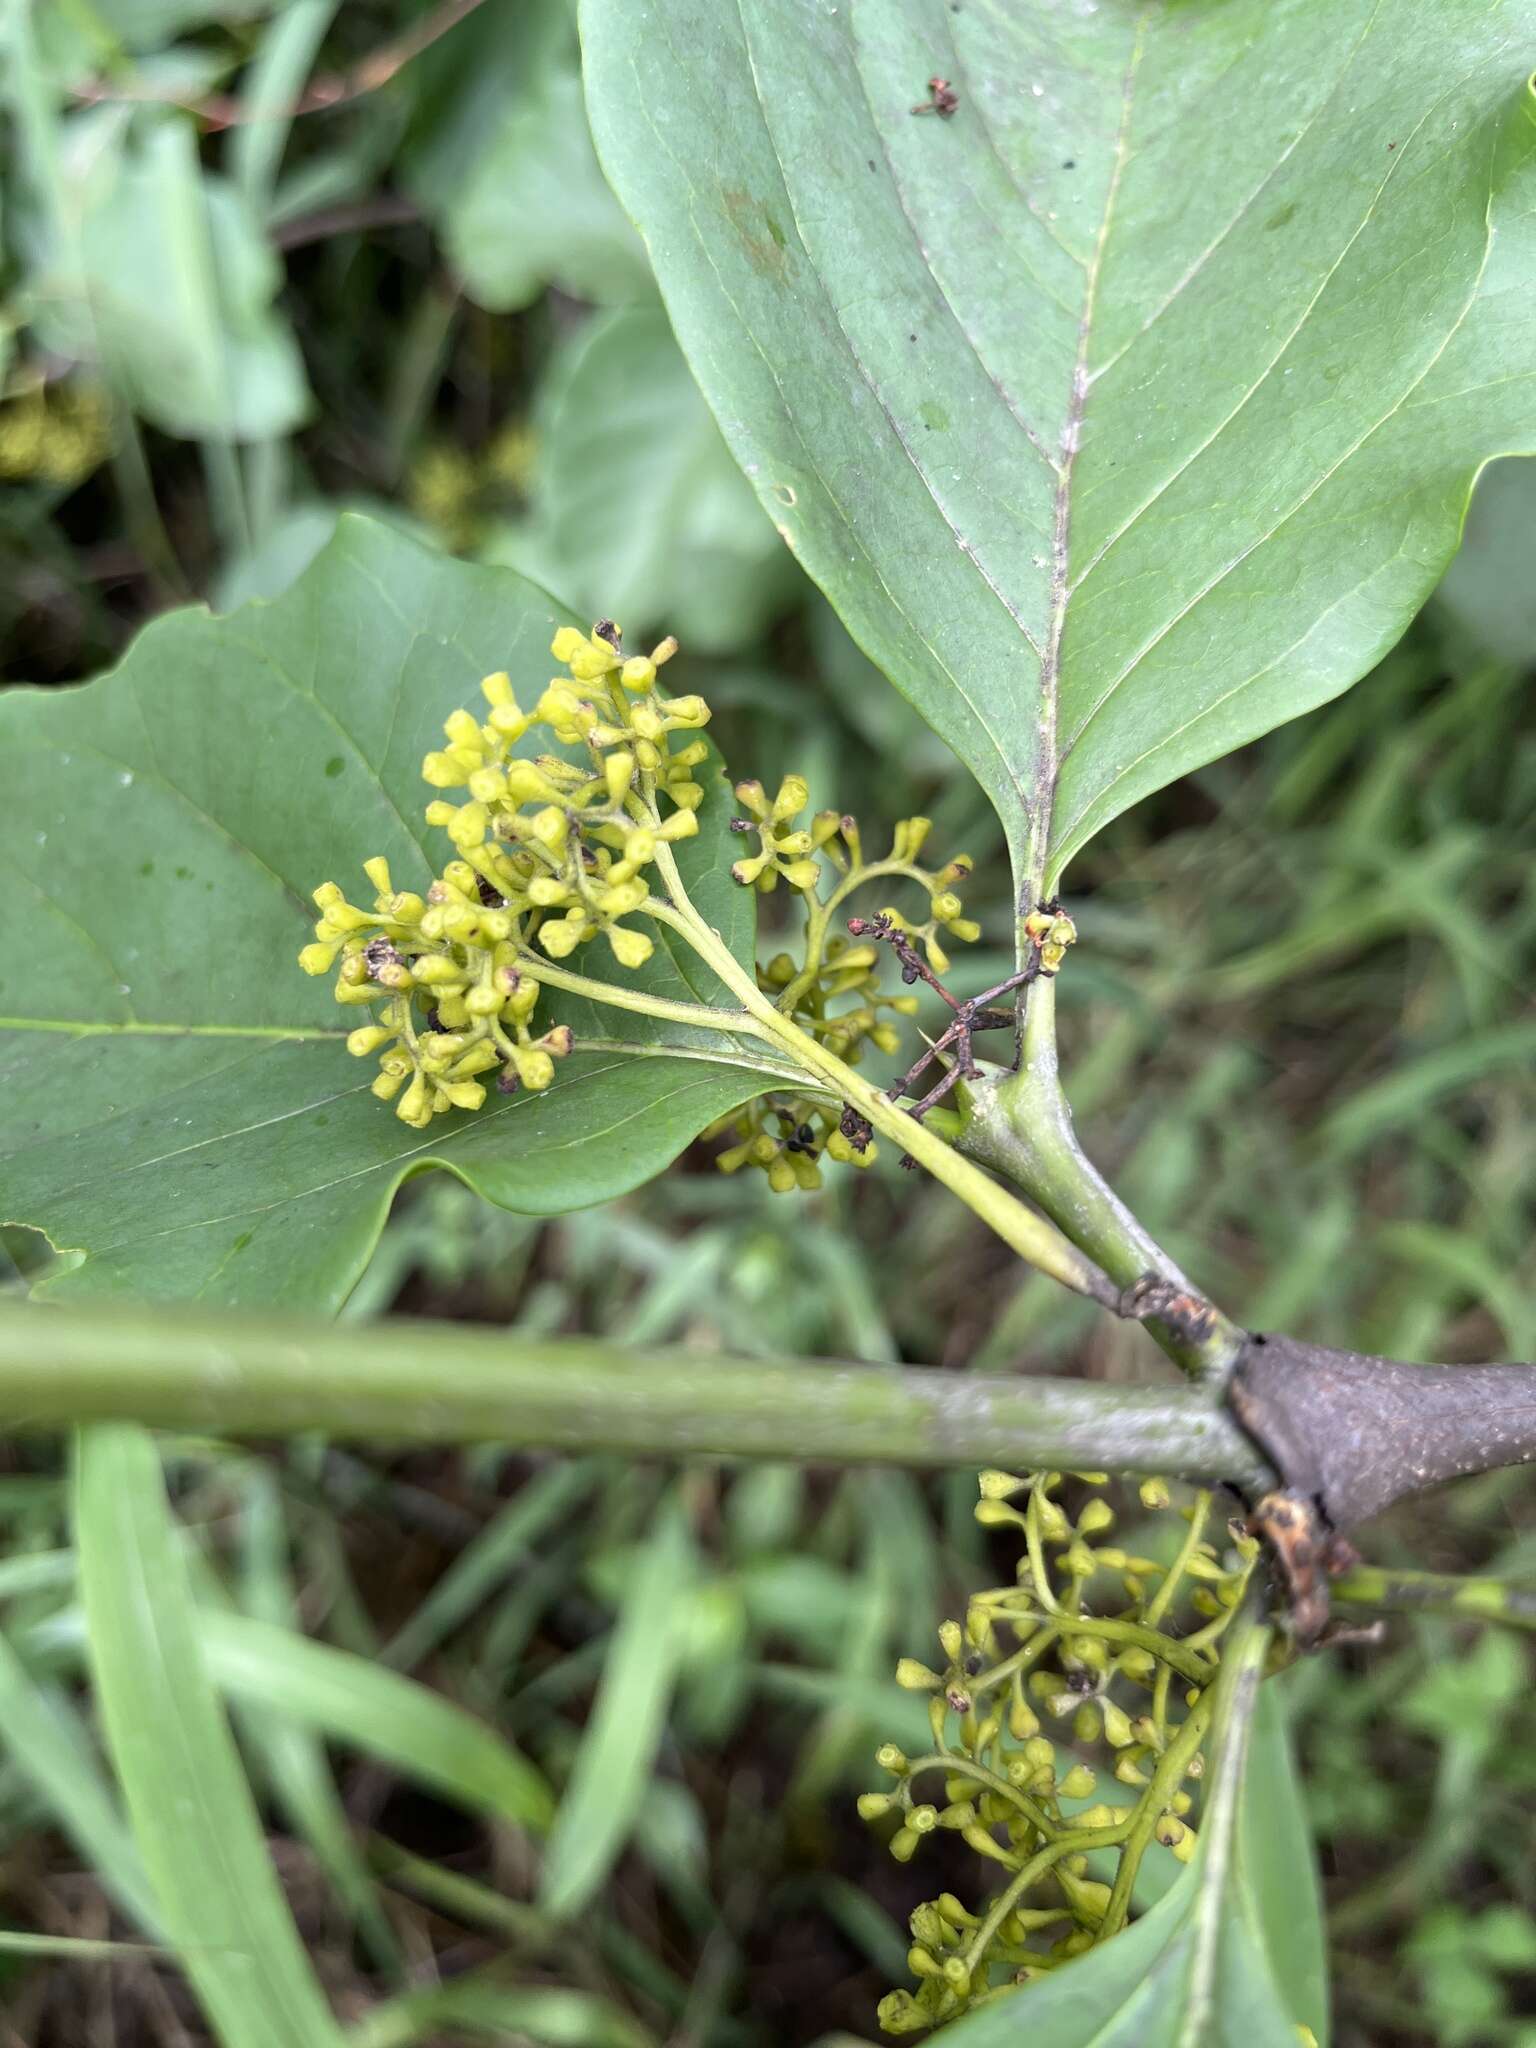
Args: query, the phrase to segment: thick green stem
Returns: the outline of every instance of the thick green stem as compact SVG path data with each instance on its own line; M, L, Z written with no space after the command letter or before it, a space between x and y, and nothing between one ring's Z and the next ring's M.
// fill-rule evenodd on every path
M697 914L688 899L668 847L659 847L656 862L666 880L673 901L648 905L651 916L677 930L762 1027L764 1036L861 1114L879 1132L893 1141L961 1199L1024 1259L1071 1290L1112 1308L1118 1305L1120 1289L1052 1225L1028 1209L935 1132L929 1130L787 1018L757 987L755 976L737 960L717 934Z
M1332 1602L1371 1608L1384 1613L1437 1613L1499 1622L1524 1630L1536 1630L1536 1585L1513 1583L1492 1577L1464 1577L1358 1563L1330 1583Z
M1055 988L1053 979L1043 976L1030 987L1018 1070L967 1092L968 1120L959 1148L1018 1185L1123 1291L1149 1274L1197 1300L1199 1295L1177 1266L1115 1194L1079 1147L1059 1075L1055 1033ZM1162 1347L1194 1378L1223 1379L1237 1362L1244 1332L1212 1308L1208 1333L1195 1341L1154 1319L1147 1325Z
M0 1303L0 1434L50 1432L93 1420L129 1420L181 1432L261 1437L316 1431L356 1440L426 1443L492 1442L559 1451L605 1450L652 1457L707 1455L961 1467L1001 1463L1013 1469L1100 1468L1262 1488L1273 1480L1268 1467L1233 1419L1195 1389L1115 1387L1057 1379L1025 1380L787 1359L733 1361L682 1349L629 1350L595 1340L534 1338L446 1323L346 1324L251 1314Z

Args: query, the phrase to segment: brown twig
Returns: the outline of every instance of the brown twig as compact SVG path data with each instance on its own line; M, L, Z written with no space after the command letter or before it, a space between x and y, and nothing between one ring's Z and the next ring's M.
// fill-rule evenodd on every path
M284 222L271 231L269 238L274 247L285 252L337 235L383 227L409 225L421 220L420 207L402 195L382 193L363 200L322 209Z
M955 1014L947 1028L886 1091L891 1100L913 1092L917 1081L931 1063L949 1053L953 1056L938 1079L907 1113L919 1122L963 1079L975 1079L979 1074L971 1047L975 1032L1013 1022L1011 1013L987 1009L996 998L1028 984L1042 971L1038 954L1009 977L965 1002L956 998L921 957L904 931L883 913L869 918L849 918L848 929L854 937L867 937L890 945L900 962L903 982L910 984L920 979L934 989ZM901 1161L905 1168L914 1164L908 1154Z
M483 4L481 0L447 0L400 37L379 46L348 71L322 75L313 80L297 100L284 108L253 111L236 95L217 94L195 99L163 89L141 89L108 80L88 80L70 89L72 98L83 104L149 103L175 105L199 119L209 133L268 120L291 120L306 114L324 111L368 95L389 82L409 62Z

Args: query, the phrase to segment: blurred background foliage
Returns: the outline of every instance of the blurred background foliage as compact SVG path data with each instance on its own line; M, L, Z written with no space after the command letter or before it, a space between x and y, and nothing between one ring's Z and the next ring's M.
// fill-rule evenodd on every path
M4 0L0 7L0 640L7 678L63 685L108 666L147 617L187 599L225 609L285 588L351 507L539 579L578 610L678 634L738 773L806 772L815 803L857 807L868 828L920 809L979 864L969 899L990 935L957 969L962 988L999 968L1009 922L1000 835L973 786L846 638L735 470L672 339L640 244L602 181L583 116L574 16L563 0L436 6L328 0ZM169 1446L204 1599L413 1674L509 1734L568 1792L543 1879L527 1838L434 1792L428 1732L371 1725L330 1754L299 1712L305 1670L279 1661L238 1727L294 1913L332 1999L367 2047L473 2038L725 2048L871 2037L877 1996L905 1978L905 1916L935 1875L897 1866L851 1812L877 1741L917 1735L891 1669L974 1584L1012 1576L1012 1558L971 1520L972 1477L547 1462L483 1452L400 1457L308 1441L258 1454L203 1442ZM1482 483L1461 557L1400 648L1338 703L1145 803L1087 850L1069 880L1083 939L1063 979L1064 1059L1088 1144L1156 1234L1245 1321L1409 1357L1536 1356L1535 887L1536 494L1530 464L1502 463ZM541 1331L1129 1380L1157 1369L1141 1337L1028 1276L945 1194L885 1166L782 1201L755 1175L721 1179L699 1145L665 1181L615 1206L545 1224L490 1211L445 1178L411 1184L348 1314L446 1315ZM1339 2044L1536 2044L1536 1704L1524 1642L1426 1619L1394 1623L1385 1647L1315 1659L1287 1682L1332 1913ZM79 1786L95 1777L60 1466L37 1449L0 1449L0 1916L20 1935L130 1938L116 1838ZM38 2048L208 2039L175 1973L133 1952L62 1966L0 1935L0 2041ZM1371 1532L1373 1555L1437 1569L1536 1569L1532 1481L1505 1472L1406 1510ZM23 1289L39 1262L35 1239L0 1233L4 1285Z

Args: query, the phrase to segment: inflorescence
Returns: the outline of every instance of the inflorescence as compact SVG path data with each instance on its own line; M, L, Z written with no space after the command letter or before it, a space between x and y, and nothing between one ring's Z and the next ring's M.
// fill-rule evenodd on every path
M1187 1782L1201 1777L1223 1635L1237 1610L1259 1552L1259 1541L1234 1522L1222 1552L1206 1537L1213 1501L1202 1493L1183 1512L1188 1527L1169 1565L1106 1541L1115 1521L1100 1474L1073 1474L1093 1490L1074 1518L1062 1503L1063 1474L981 1474L978 1521L1020 1529L1024 1544L1015 1585L976 1594L964 1619L941 1624L942 1669L902 1659L897 1682L928 1694L933 1750L913 1758L889 1743L875 1757L895 1786L860 1798L860 1816L887 1829L890 1853L905 1863L935 1830L952 1830L985 1862L998 1887L974 1912L948 1890L914 1910L909 1960L917 1990L895 1989L878 2006L880 2027L893 2035L922 2031L1017 1988L1113 1935L1126 1923L1141 1859L1155 1841L1186 1862L1196 1847ZM1148 1510L1171 1506L1167 1485L1151 1479L1140 1490ZM1106 1765L1114 1787L1099 1792Z
M589 637L569 627L556 633L551 650L570 673L549 683L531 712L521 709L505 672L484 678L485 719L459 709L445 722L446 747L425 756L422 775L434 789L466 793L459 803L442 796L426 806L426 822L445 830L457 852L423 895L396 889L384 859L364 863L377 892L371 911L350 903L333 882L314 892L321 916L299 962L311 974L327 973L340 958L335 994L342 1004L383 1005L377 1021L352 1032L347 1047L357 1056L380 1056L373 1092L417 1129L448 1108L478 1109L486 1096L482 1076L499 1069L502 1090L546 1088L574 1040L566 1025L535 1030L532 1021L542 993L536 948L557 962L600 934L620 967L638 969L653 953L653 939L629 921L650 897L646 874L660 844L693 837L704 790L692 775L708 752L698 738L673 748L673 734L694 733L708 722L709 708L699 696L665 697L657 673L677 648L668 638L647 656L623 658L615 626L601 621ZM586 759L513 753L537 726Z
M445 745L426 754L421 772L436 794L424 817L447 835L454 852L423 895L399 887L384 858L363 863L374 892L370 907L350 902L335 881L314 891L320 916L299 963L312 975L336 972L336 1000L375 1012L347 1038L352 1054L378 1059L373 1092L416 1129L443 1111L480 1108L493 1073L502 1092L546 1089L574 1042L570 1028L543 1015L550 984L577 986L550 966L599 940L618 970L641 970L655 949L643 920L677 922L680 908L651 877L660 856L676 893L677 875L663 849L697 835L709 707L700 695L665 695L658 673L676 651L675 639L626 659L617 626L601 620L589 634L561 628L551 649L565 669L525 711L504 672L483 679L484 713L456 710L444 725ZM968 1033L988 1020L955 1003L938 979L950 966L944 943L980 937L957 892L972 868L964 854L929 868L920 860L931 826L923 816L899 821L886 854L866 858L856 821L833 810L809 818L806 780L791 773L771 797L757 781L738 783L735 831L756 842L731 868L736 882L768 895L782 884L800 900L800 942L757 968L757 989L797 1029L847 1065L900 1050L898 1021L916 1014L917 996L880 989L881 940L898 951L904 984L929 980L961 1018L922 1057L946 1061L951 1080L971 1074ZM813 1087L806 1095L772 1092L713 1126L721 1171L759 1167L777 1192L818 1187L822 1157L863 1166L875 1157L869 1123ZM871 920L847 917L848 898L878 882L915 892L926 916L886 906ZM1054 972L1072 928L1053 908L1026 929L1037 953L1029 971ZM529 739L552 741L561 751L532 752Z
M734 791L746 814L733 829L757 836L757 851L732 865L734 879L768 893L782 881L801 898L802 924L798 956L782 950L758 967L758 986L795 1025L849 1065L859 1065L868 1046L891 1057L902 1045L895 1019L915 1016L919 1006L915 995L881 993L879 945L862 938L864 920L838 917L853 894L877 882L902 881L926 897L927 917L916 922L890 906L877 913L880 931L923 953L931 978L946 972L950 962L939 934L967 944L980 937L980 925L966 917L956 886L970 874L972 862L963 854L932 870L919 863L932 821L920 816L897 821L888 853L867 859L855 819L828 809L801 823L810 795L804 778L789 774L771 799L759 782L740 782ZM760 1098L711 1126L704 1136L731 1139L715 1163L728 1174L748 1165L762 1169L775 1193L818 1188L821 1157L861 1167L872 1162L877 1151L866 1124L846 1109L776 1093Z

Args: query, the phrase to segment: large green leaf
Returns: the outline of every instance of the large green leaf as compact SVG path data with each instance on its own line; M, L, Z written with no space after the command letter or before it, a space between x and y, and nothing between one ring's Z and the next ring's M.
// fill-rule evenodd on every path
M522 0L517 7L492 7L429 52L420 84L424 102L403 168L406 185L440 227L453 267L473 299L500 311L527 306L549 282L582 299L604 304L654 297L654 289L643 249L603 177L594 153L583 104L574 20L567 0Z
M129 126L122 108L97 108L75 116L58 130L55 163L37 162L36 175L56 178L54 234L49 258L33 281L37 334L51 346L95 360L120 397L168 434L215 440L246 440L290 432L307 416L309 399L298 348L274 304L282 269L245 197L236 187L200 169L194 127L184 115L164 114Z
M1281 1716L1258 1686L1266 1636L1261 1630L1229 1649L1223 1675L1225 1718L1194 1860L1167 1894L1132 1927L1051 1976L989 2004L943 2031L946 2048L1010 2048L1026 2039L1031 2048L1234 2048L1296 2048L1298 2023L1309 2026L1320 2043L1327 2042L1326 1982L1317 1879Z
M622 308L593 320L558 362L542 401L532 518L504 534L492 554L551 583L580 607L609 607L633 626L665 625L696 653L730 652L759 636L795 585L803 582L722 440L658 305Z
M12 691L0 700L0 867L6 893L7 968L0 1017L0 1194L4 1214L90 1256L55 1286L173 1298L339 1304L365 1264L395 1190L408 1174L441 1164L504 1207L544 1215L602 1200L652 1177L713 1117L760 1090L763 1070L750 1046L575 1001L560 1009L582 1045L543 1095L518 1094L412 1132L368 1094L368 1073L342 1049L348 1017L294 962L312 916L307 891L328 877L353 886L365 857L385 853L398 879L427 877L448 849L423 823L419 761L450 709L475 697L479 676L500 667L536 690L547 677L554 612L546 597L508 572L450 563L386 529L349 518L314 566L280 600L220 619L189 610L154 623L113 675L78 691ZM700 835L681 848L695 900L742 958L751 957L753 898L727 875L729 796L717 770L708 780ZM682 1000L714 1000L719 990L697 964L663 946L633 982Z
M1041 889L1096 829L1143 794L1343 690L1395 640L1452 552L1474 470L1492 452L1536 446L1532 199L1532 0L1222 0L1108 0L1073 8L875 0L806 8L796 0L584 0L589 99L603 163L645 236L678 336L742 466L859 641L978 774L1008 826L1022 886ZM959 94L949 117L916 111L934 74Z

